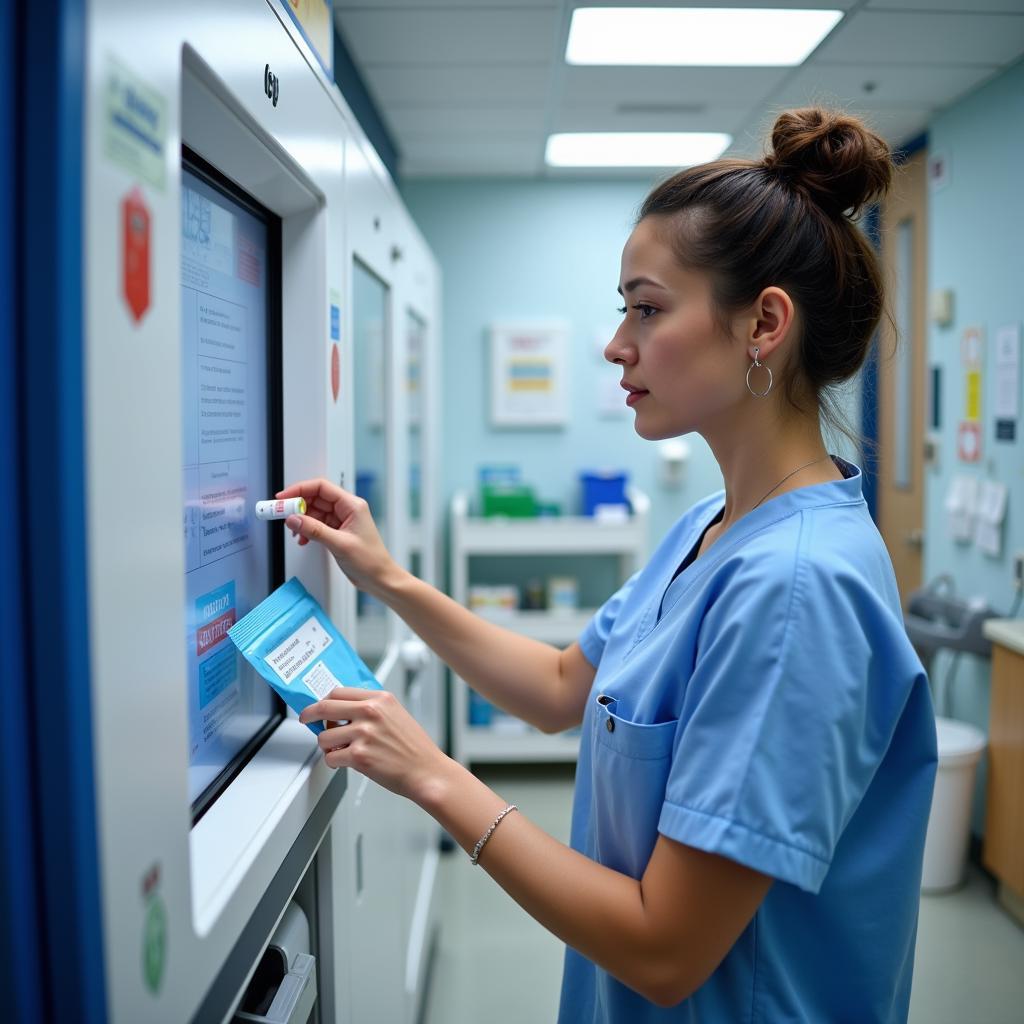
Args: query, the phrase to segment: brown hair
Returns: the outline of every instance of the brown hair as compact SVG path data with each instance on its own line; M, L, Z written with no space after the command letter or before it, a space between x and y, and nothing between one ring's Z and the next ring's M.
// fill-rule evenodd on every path
M772 148L762 161L726 159L682 170L653 189L641 207L637 222L649 216L665 217L670 244L682 265L709 272L719 320L753 303L763 289L774 284L787 290L800 312L803 327L793 371L785 376L784 395L795 408L802 409L801 399L813 394L826 424L859 442L838 407L832 390L853 377L863 364L884 307L882 277L873 248L853 220L870 200L882 197L890 185L893 167L889 146L856 118L816 107L783 112L772 131Z

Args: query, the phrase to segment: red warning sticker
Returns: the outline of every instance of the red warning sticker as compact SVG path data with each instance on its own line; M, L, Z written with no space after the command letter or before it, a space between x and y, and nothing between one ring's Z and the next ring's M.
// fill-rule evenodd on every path
M977 462L981 460L982 454L982 436L980 423L968 421L964 421L959 424L957 436L958 448L958 456L961 462Z
M135 322L139 323L150 306L150 253L151 217L140 189L136 187L122 201L123 296Z
M338 346L336 343L332 345L331 358L331 388L334 402L337 402L340 388L340 355Z

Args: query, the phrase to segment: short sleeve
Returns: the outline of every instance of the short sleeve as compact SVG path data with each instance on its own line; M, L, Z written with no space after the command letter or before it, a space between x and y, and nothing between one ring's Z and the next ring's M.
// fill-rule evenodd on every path
M837 842L865 792L888 747L915 676L902 627L864 579L848 568L814 564L798 552L762 558L744 580L733 580L709 608L700 628L695 666L686 689L659 826L660 833L685 844L722 855L811 892L818 891L828 871Z
M614 595L608 599L594 615L581 635L578 642L583 653L592 666L597 667L618 615L630 594L640 573L638 571L626 581Z

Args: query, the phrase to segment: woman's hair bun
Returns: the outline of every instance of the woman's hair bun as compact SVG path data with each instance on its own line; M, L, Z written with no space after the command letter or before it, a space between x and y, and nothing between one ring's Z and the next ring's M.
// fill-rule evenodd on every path
M803 187L814 201L831 215L856 214L865 203L884 195L891 182L893 167L890 149L886 142L870 130L858 118L839 112L816 107L785 111L778 118L772 131L772 151L765 159L765 165L796 185Z

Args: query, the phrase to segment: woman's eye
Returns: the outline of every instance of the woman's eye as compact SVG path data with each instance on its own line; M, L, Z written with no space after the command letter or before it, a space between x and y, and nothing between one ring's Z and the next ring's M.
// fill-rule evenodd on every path
M649 305L644 303L638 303L629 308L636 310L640 313L640 319L644 320L657 311L655 307ZM627 314L627 306L621 306L617 311L622 315Z

